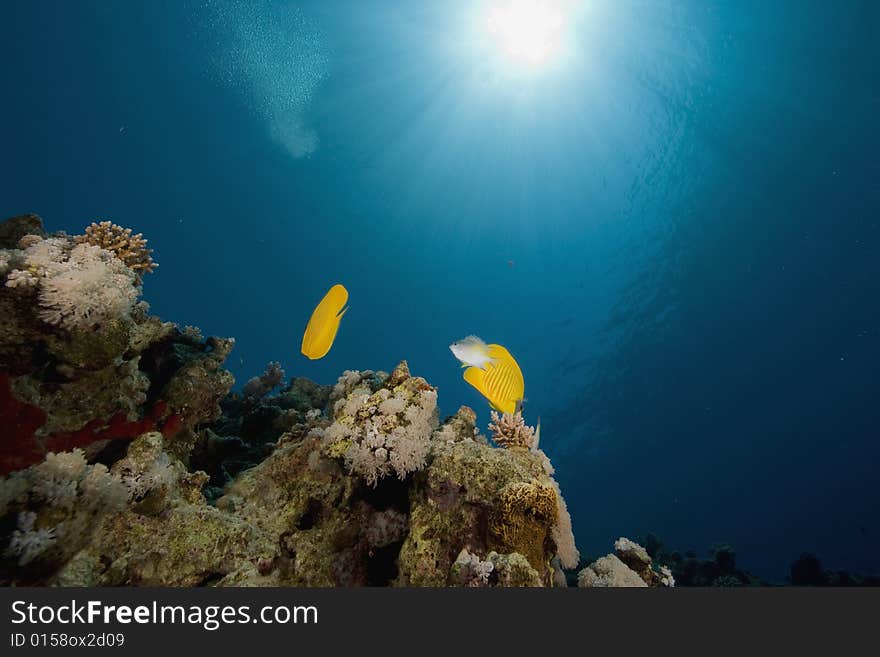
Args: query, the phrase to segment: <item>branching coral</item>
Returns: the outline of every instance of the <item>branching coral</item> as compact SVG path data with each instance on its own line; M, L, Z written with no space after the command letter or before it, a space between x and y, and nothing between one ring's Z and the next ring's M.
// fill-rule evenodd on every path
M246 382L242 389L242 393L245 398L258 399L262 398L274 388L282 384L285 377L285 372L282 368L280 363L272 361L268 364L264 372L260 376L252 378Z
M489 429L492 433L492 439L498 445L505 448L516 447L524 447L530 449L534 446L535 428L526 425L521 412L510 414L506 413L501 415L495 411L491 411L492 421L489 425Z
M93 245L111 252L129 268L139 275L151 272L159 265L153 261L151 256L152 250L146 247L147 241L141 233L133 234L131 229L123 227L109 221L103 221L98 223L94 222L86 228L85 234L76 237L77 242Z

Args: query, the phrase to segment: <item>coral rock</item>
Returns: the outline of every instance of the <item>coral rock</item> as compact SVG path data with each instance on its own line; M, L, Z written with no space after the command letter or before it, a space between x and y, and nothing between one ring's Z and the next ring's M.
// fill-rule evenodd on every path
M35 234L43 237L45 233L42 220L38 215L30 213L13 217L4 221L0 222L0 248L5 249L17 248L20 240L25 236Z
M612 554L598 559L580 572L578 576L578 586L583 587L647 587L645 581L635 572L628 567L616 556Z

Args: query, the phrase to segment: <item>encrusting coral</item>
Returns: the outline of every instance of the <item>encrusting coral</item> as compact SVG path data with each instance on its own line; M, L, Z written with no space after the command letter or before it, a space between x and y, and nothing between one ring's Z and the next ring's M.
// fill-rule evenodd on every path
M76 242L93 245L112 253L130 269L139 275L154 271L158 264L154 262L151 256L152 250L146 247L147 241L141 233L132 234L132 229L123 227L109 221L91 223L85 230L85 234L76 237Z

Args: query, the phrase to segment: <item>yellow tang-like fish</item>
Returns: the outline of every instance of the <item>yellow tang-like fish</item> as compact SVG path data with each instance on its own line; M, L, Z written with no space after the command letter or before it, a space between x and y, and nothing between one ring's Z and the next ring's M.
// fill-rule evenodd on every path
M492 408L503 413L514 413L524 398L524 379L519 365L507 349L497 344L488 344L487 351L490 359L484 368L473 366L467 368L463 375L464 379L481 393L489 402Z
M347 310L348 292L342 284L335 284L326 294L312 313L303 336L301 351L303 355L312 360L319 359L326 355L332 346L342 318Z

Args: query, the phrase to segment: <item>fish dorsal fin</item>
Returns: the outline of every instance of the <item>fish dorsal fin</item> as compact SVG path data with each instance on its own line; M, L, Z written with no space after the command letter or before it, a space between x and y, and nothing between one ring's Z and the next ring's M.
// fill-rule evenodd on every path
M495 343L487 345L487 349L490 356L494 358L511 357L510 352L506 348L501 345Z

